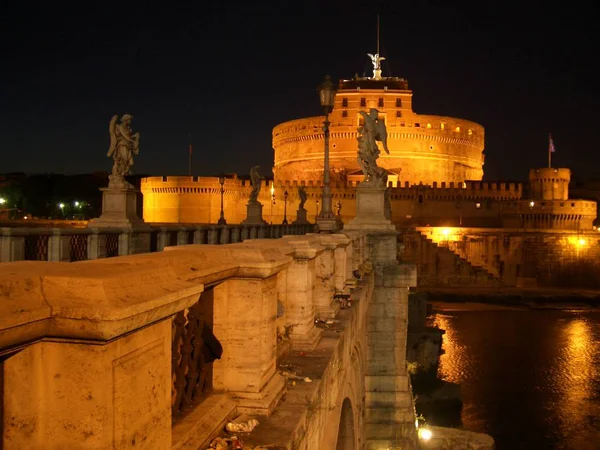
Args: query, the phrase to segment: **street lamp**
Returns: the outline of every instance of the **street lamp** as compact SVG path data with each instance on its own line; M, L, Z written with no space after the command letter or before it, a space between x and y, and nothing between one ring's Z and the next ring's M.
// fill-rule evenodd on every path
M337 89L333 84L328 74L318 88L320 102L325 115L325 119L323 123L324 139L324 166L323 181L322 204L322 209L317 218L318 227L321 232L329 232L336 231L336 227L337 223L334 215L332 211L332 197L330 185L329 147L329 128L330 124L329 119L329 115L332 111L334 106L334 101Z
M63 203L59 203L58 206L60 208L63 218L65 218L65 214L64 210L65 204Z
M275 192L274 186L274 182L272 182L270 190L271 198L270 218L270 222L272 226L273 223L273 207L276 203Z
M284 192L284 218L282 222L282 224L286 225L288 224L287 217L287 205L288 193L286 189Z
M6 203L6 199L2 198L0 198L0 205L2 205Z
M226 221L224 215L224 187L225 177L222 173L218 179L219 179L220 187L220 217L218 221L219 226L220 225L226 225Z

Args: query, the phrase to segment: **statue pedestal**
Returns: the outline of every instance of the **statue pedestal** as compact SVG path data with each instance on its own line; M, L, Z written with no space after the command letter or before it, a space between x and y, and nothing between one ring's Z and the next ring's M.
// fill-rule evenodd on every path
M307 210L303 208L301 208L297 210L297 216L296 220L293 221L292 224L308 224L309 222L307 219Z
M100 217L89 221L88 228L127 228L145 231L151 227L142 220L137 213L137 195L139 191L130 187L109 187L100 189L103 195L102 204L102 213Z
M259 225L268 224L262 217L262 210L263 206L260 202L256 201L250 201L247 205L247 216L245 220L241 222L242 224Z
M370 229L372 230L391 231L395 231L395 227L392 223L386 216L385 197L387 188L385 186L360 184L356 189L356 215L344 228L345 231Z

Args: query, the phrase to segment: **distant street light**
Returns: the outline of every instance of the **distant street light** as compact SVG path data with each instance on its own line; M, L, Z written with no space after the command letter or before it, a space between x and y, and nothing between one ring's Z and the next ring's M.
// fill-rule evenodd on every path
M288 224L287 217L287 205L288 193L286 189L284 192L284 218L282 222L282 224L286 225Z
M59 203L58 205L61 210L64 209L65 206L64 203Z
M220 225L226 225L226 221L224 215L224 189L225 175L221 174L219 177L220 189L220 217L218 221L219 226Z
M75 207L79 207L80 205L81 204L77 201L75 201L74 204Z
M0 198L0 205L4 204L6 203L6 199L2 198Z

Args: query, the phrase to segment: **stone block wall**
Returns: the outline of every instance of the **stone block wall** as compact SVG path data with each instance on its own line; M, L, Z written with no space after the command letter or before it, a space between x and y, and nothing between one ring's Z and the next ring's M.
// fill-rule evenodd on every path
M527 285L551 287L589 288L600 288L600 240L600 233L596 231L580 232L556 231L552 230L544 231L511 230L503 229L451 228L448 235L443 235L440 228L418 228L418 230L425 236L436 242L440 249L432 251L441 252L449 250L473 266L480 267L502 280L503 284L508 286ZM429 261L424 255L414 255L423 265Z

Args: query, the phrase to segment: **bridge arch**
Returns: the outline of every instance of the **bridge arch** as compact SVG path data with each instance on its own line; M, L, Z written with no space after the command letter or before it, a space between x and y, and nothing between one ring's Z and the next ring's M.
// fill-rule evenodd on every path
M354 414L351 401L346 397L342 404L337 439L336 450L357 450L357 437L355 431L355 427L353 414Z

